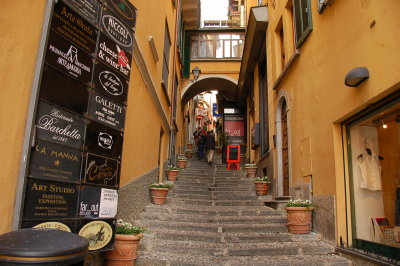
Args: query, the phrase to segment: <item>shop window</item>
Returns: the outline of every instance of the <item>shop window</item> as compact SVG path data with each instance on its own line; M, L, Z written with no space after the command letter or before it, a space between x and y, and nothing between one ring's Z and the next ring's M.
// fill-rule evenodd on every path
M302 44L311 31L312 29L312 20L311 5L310 0L293 0L293 4L295 31L296 47L299 48Z
M191 58L194 59L240 59L242 56L244 45L244 34L238 34L222 33L220 34L203 34L193 35L191 41Z
M171 43L168 29L168 25L166 23L165 28L164 48L163 53L163 60L162 79L162 83L163 87L167 93L168 95L168 85L169 67L169 63L170 51Z
M363 249L377 248L382 249L381 255L400 259L400 151L400 100L397 100L359 118L347 126L350 178L351 189L353 246Z

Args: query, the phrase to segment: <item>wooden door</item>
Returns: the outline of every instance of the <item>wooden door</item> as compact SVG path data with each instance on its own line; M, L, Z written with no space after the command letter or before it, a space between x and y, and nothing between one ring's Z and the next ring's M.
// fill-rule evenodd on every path
M289 163L288 144L288 140L287 119L287 113L286 102L284 101L282 105L281 129L282 135L282 166L283 180L282 178L283 184L283 196L289 196Z

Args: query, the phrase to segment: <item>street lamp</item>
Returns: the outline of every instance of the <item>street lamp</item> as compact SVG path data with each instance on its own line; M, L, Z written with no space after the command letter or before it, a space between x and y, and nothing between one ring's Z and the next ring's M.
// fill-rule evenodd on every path
M197 81L197 78L198 80L200 73L201 75L201 70L196 66L193 70L192 68L192 73L194 77L194 80Z

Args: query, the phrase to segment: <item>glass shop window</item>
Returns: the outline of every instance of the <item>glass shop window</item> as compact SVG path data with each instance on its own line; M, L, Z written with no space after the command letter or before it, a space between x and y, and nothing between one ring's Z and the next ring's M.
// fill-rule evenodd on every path
M350 141L349 148L349 161L350 177L352 192L352 224L354 243L361 248L372 245L381 244L388 247L394 252L400 252L400 130L400 104L398 101L382 108L354 122L348 126L347 132L347 136Z

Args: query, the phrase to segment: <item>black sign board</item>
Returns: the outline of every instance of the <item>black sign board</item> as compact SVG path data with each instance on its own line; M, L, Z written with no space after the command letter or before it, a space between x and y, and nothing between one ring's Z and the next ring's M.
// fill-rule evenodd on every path
M76 233L76 221L52 220L33 220L35 221L29 220L24 220L21 225L21 228L35 228L52 229L56 229L68 232Z
M127 97L127 93L129 85L128 81L108 67L102 63L96 60L94 68L94 73L93 77L92 86L97 90L101 92L111 98L117 101L122 103L126 103Z
M86 162L83 182L87 184L93 184L97 185L117 187L119 183L120 169L120 162L116 160L93 154L88 153L86 157Z
M93 120L105 125L109 126L115 129L123 130L124 126L125 116L125 106L110 99L97 92L91 92L89 98L88 117Z
M29 175L32 177L56 181L60 181L76 183L80 183L80 176L82 157L82 153L77 150L54 144L38 140L36 140L35 145L32 151L29 171Z
M64 39L53 32L50 32L48 42L45 62L49 64L65 73L66 73L76 78L82 82L87 83L91 81L92 70L93 66L92 58L76 46L70 43Z
M99 187L81 186L80 191L79 203L78 210L78 214L80 217L89 218L98 218L99 216L100 206L101 192L102 188Z
M240 145L228 145L227 148L227 162L240 162Z
M39 139L45 140L56 143L61 144L75 148L81 148L83 143L84 133L84 121L76 115L62 110L48 104L44 102L40 102L38 107L36 120L35 124L36 136Z
M102 33L106 35L122 48L127 51L132 52L133 36L133 32L118 18L107 8L103 8L100 21L100 29Z
M24 211L24 219L52 219L75 218L77 213L77 203L79 190L78 185L63 183L58 183L33 179L29 179L26 187Z
M87 111L88 100L89 96L89 92L87 86L82 83L63 74L59 71L45 64L43 71L40 93L40 98L48 101L58 106L65 108L82 115Z
M84 50L89 53L93 54L95 50L97 38L97 29L94 27L74 11L62 2L60 1L54 5L53 18L52 17L51 29L53 30L71 42L77 45Z
M97 50L97 58L103 62L108 66L109 66L115 71L120 74L125 78L129 80L130 76L132 55L124 50L117 44L112 40L106 36L104 34L100 33L98 45Z
M86 20L95 25L97 25L100 11L100 3L96 0L66 0L66 2L65 3L75 10L77 12L86 19Z
M97 123L90 121L88 121L86 132L85 146L88 152L97 154L113 158L120 158L122 153L122 149L123 137L122 133L118 131Z
M103 251L112 249L114 244L115 228L115 220L80 220L77 225L77 231L79 235L84 237L89 240L89 251Z
M137 9L131 4L129 0L105 0L105 5L126 24L131 28L135 28L136 24Z

